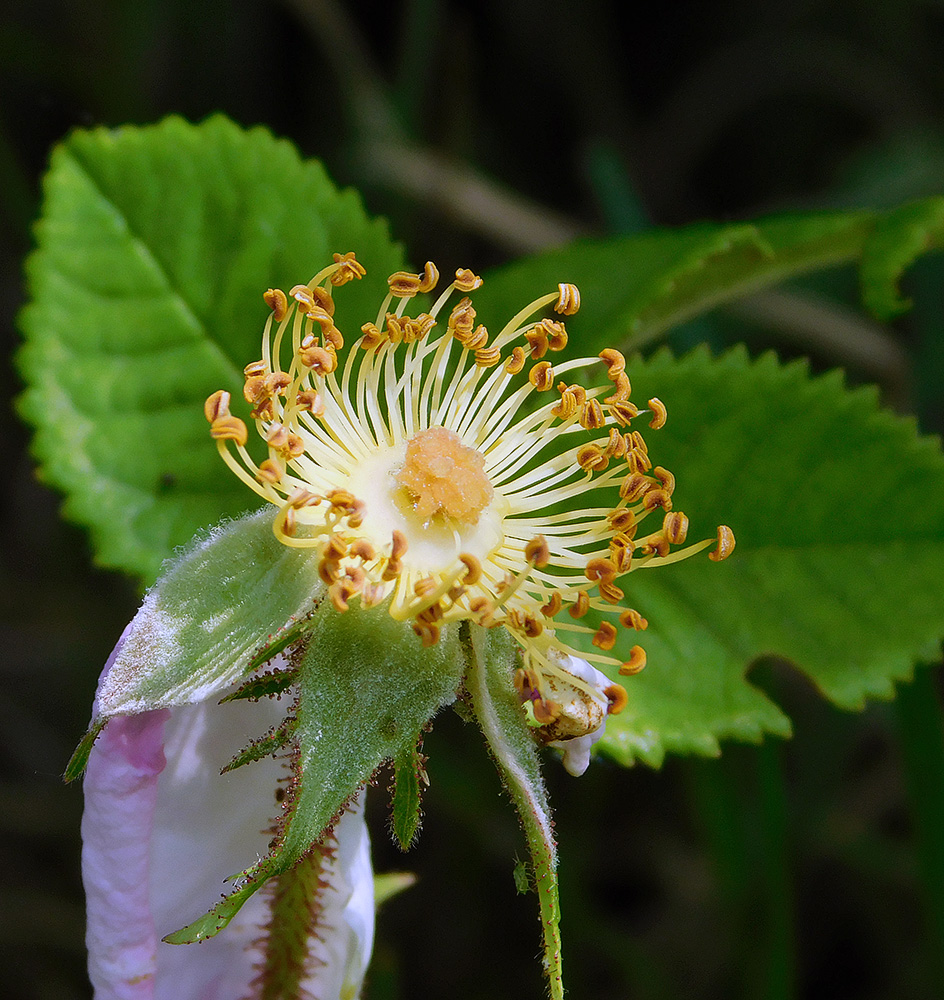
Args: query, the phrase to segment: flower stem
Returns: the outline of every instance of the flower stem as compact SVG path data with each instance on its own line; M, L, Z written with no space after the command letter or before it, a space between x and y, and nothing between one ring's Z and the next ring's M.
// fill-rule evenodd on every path
M544 948L544 967L548 980L552 1000L563 1000L560 918L556 864L557 860L550 813L533 740L529 733L512 686L513 653L503 647L501 656L495 647L508 637L499 634L494 641L484 628L473 624L469 628L471 643L471 657L466 682L475 715L500 772L504 784L518 812L526 837L531 857L534 882L539 898Z
M299 1000L304 995L300 989L310 960L310 937L317 932L317 923L320 910L319 895L324 858L323 848L316 847L310 854L304 857L292 868L272 880L274 886L271 897L271 917L262 941L263 955L258 974L252 985L257 990L252 995L260 1000Z

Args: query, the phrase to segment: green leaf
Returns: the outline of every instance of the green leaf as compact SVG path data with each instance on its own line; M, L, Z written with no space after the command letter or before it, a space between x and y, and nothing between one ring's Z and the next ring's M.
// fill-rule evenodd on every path
M861 267L861 273L864 302L875 314L884 319L890 318L910 308L912 303L899 295L898 286L904 271L917 259L930 250L941 246L944 235L944 196L913 202L892 210L877 221L874 231L866 245Z
M99 562L154 579L162 560L200 528L252 506L245 488L226 472L210 442L201 407L206 396L220 387L231 391L241 416L242 367L259 356L261 331L268 312L261 295L270 286L288 288L311 277L336 252L356 251L369 276L338 290L337 323L353 331L375 315L388 274L402 266L401 250L391 243L384 222L368 219L356 193L337 191L318 162L302 162L294 148L260 128L245 131L219 115L196 126L174 117L150 127L75 132L54 151L46 179L43 216L37 227L38 248L26 265L32 301L20 316L27 342L18 361L29 388L21 400L21 412L36 427L35 450L45 479L66 493L66 516L90 528Z
M651 622L638 639L649 653L646 671L626 681L630 705L610 720L601 747L624 764L636 758L658 765L667 751L717 754L719 739L758 740L764 732L787 735L791 726L781 710L744 678L746 664L767 653L789 658L834 704L859 709L867 697L892 698L895 681L909 677L915 663L944 636L944 461L937 440L918 437L913 422L878 409L872 389L846 390L838 373L811 379L803 363L781 366L770 354L752 363L741 349L714 360L702 349L678 361L665 352L627 366L636 393L667 401L670 419L662 430L647 434L652 460L676 473L675 506L691 516L690 541L711 537L719 522L733 527L738 546L728 562L713 564L702 554L678 565L634 572L625 580L626 600Z
M919 254L944 244L944 199L928 199L891 212L857 211L780 215L748 223L702 223L679 229L656 229L628 237L584 240L487 272L483 288L476 293L475 304L480 319L495 330L528 301L566 281L577 284L581 293L581 311L566 321L572 342L589 355L607 347L639 348L658 339L672 327L724 303L800 274L863 258L862 281L867 304L884 316L898 310L888 306L903 270Z

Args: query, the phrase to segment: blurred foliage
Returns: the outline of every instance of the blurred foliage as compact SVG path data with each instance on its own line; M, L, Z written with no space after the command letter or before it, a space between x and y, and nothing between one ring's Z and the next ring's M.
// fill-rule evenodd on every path
M93 5L11 0L0 15L0 266L0 303L8 356L41 173L51 146L74 126L150 121L173 111L195 120L220 109L245 125L262 122L326 163L336 182L356 185L416 258L479 268L583 234L810 208L879 207L944 190L944 6L932 0L757 4L687 2L632 11L615 2L547 2L536 19L526 5L421 1L358 9L325 0L240 3L108 0ZM933 996L944 992L943 822L940 813L941 731L936 674L923 673L907 696L852 717L821 704L785 664L767 660L751 672L797 720L795 740L727 752L720 762L670 762L660 774L595 764L579 782L548 767L561 844L564 933L573 995L600 998ZM58 497L36 484L21 428L7 408L0 443L9 474L3 500L0 593L4 647L0 853L5 869L0 956L12 998L86 998L78 869L78 789L61 789L58 777L85 722L96 675L137 601L126 581L91 568L86 538L57 518ZM532 899L516 895L511 867L521 839L473 730L445 714L425 742L431 782L419 844L405 860L384 838L381 796L375 801L378 866L416 869L420 883L384 909L370 997L539 997L543 988L528 959L538 945ZM706 342L716 351L745 338L756 353L773 346L785 359L809 354L815 371L842 365L852 382L877 381L887 401L938 433L944 426L941 260L924 260L905 283L916 309L889 328L857 310L854 277L842 270L792 282L671 332L673 347ZM6 398L20 390L8 366Z

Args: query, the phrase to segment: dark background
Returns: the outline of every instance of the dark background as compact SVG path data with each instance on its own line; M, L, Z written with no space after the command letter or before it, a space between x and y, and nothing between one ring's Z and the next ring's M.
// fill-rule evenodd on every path
M74 127L150 122L172 111L194 120L222 110L243 125L264 123L325 163L336 181L360 188L371 212L386 215L414 261L481 269L580 232L631 232L649 225L742 218L780 209L885 204L944 189L944 7L942 0L780 0L776 3L712 0L637 5L605 0L522 2L429 0L401 3L264 2L7 0L0 13L0 321L6 358L16 349L15 314L23 300L22 265L39 205L39 180L52 145ZM546 768L561 842L566 981L574 998L934 997L944 995L944 835L941 728L935 677L927 672L895 702L852 717L831 709L784 666L767 662L752 674L786 706L797 722L794 741L727 751L721 761L670 760L661 773L597 763L577 782L551 760ZM60 785L59 774L85 726L100 665L138 602L136 584L95 566L84 532L60 520L60 498L39 484L13 404L21 386L9 362L3 377L0 602L0 970L10 1000L86 998L78 836L81 790ZM377 867L413 869L420 883L382 911L370 998L543 997L535 900L515 893L511 869L525 846L475 730L447 713L426 741L431 781L422 838L410 856L400 856L384 835L383 795L374 795ZM672 335L679 350L705 338L717 349L744 337L756 352L772 345L785 357L811 352L815 369L846 366L851 382L879 380L890 404L918 413L927 431L942 430L941 263L930 259L910 279L921 307L893 329L879 327L854 309L854 276L843 271L794 286L792 299L754 299Z

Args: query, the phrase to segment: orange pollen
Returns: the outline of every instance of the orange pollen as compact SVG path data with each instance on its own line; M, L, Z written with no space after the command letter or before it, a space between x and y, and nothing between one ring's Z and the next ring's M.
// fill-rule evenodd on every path
M463 444L458 434L443 427L432 427L416 434L408 441L405 462L395 478L408 494L410 508L424 521L437 517L456 523L471 525L478 523L480 514L491 501L494 491L484 469L485 459L479 451Z

